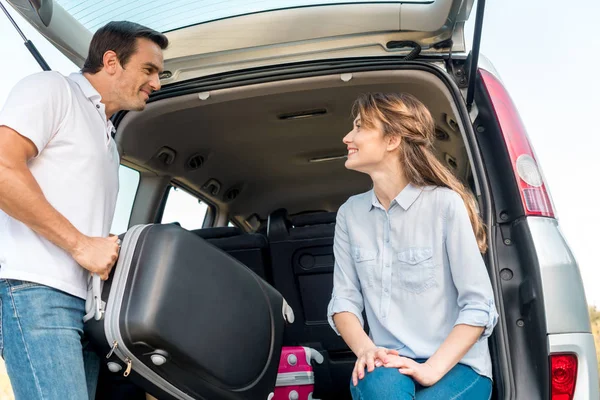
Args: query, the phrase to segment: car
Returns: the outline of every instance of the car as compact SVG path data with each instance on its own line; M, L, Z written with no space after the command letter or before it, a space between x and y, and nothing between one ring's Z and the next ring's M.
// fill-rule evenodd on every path
M344 1L308 0L203 2L165 1L159 3L46 1L8 0L9 4L75 64L82 67L93 32L109 20L128 19L165 32L170 42L161 79L162 89L151 95L144 112L120 112L113 117L124 175L132 176L119 198L118 225L125 228L139 224L172 222L173 214L192 222L186 227L236 257L280 291L294 311L297 320L285 330L284 344L310 346L324 355L324 363L315 366L315 399L348 399L349 379L356 357L328 324L326 312L333 285L333 240L336 210L349 196L371 189L369 177L343 168L347 150L341 139L351 128L351 103L363 92L409 92L427 105L436 122L436 155L475 194L487 231L489 249L484 255L500 317L490 341L494 378L493 399L559 399L590 400L599 398L597 359L579 267L560 229L549 190L519 114L491 61L478 53L485 1L463 0ZM185 192L202 211L192 215L173 200ZM475 17L475 35L470 52L465 43L465 22Z

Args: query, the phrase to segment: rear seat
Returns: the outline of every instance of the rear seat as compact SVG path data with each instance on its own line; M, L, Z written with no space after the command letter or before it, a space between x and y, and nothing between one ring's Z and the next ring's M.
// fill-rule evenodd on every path
M253 233L245 233L240 229L236 227L215 227L193 230L192 232L206 240L210 243L224 251L244 264L254 272L271 284L272 280L269 258L269 247L267 239L264 235Z
M315 366L315 397L333 397L342 393L349 397L348 391L350 375L356 359L344 341L332 330L327 321L327 307L332 293L334 261L333 246L336 212L324 212L288 217L285 208L272 213L268 218L267 235L269 240L274 286L283 295L295 312L296 321L287 327L284 338L284 345L303 345L315 348L324 355L325 361L323 365Z

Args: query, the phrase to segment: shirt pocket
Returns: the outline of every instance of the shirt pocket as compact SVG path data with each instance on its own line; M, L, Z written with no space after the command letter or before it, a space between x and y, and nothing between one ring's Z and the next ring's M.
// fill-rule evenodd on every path
M435 276L435 265L433 259L433 250L429 247L415 247L403 250L397 253L395 264L394 272L398 286L407 291L418 294L423 292L435 285L436 281Z
M358 247L353 247L353 257L355 264L358 276L362 286L367 287L374 287L374 270L376 263L377 255L377 251L375 250Z

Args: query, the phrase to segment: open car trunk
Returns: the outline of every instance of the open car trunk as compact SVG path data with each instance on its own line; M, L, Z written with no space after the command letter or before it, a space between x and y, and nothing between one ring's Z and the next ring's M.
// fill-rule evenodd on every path
M349 378L356 357L327 324L326 311L333 284L333 236L336 210L349 196L369 190L371 186L369 176L345 169L344 163L347 150L341 139L352 127L351 106L359 94L367 92L408 92L420 99L430 110L436 122L436 154L478 197L484 217L488 208L477 169L477 156L470 144L471 129L463 100L458 90L442 70L430 64L418 63L367 67L364 63L350 72L335 69L307 74L306 67L296 66L277 75L271 71L268 77L254 70L240 76L226 75L169 86L153 96L144 112L131 112L118 115L116 140L122 151L123 162L143 172L146 179L173 181L215 206L218 211L212 222L222 226L230 219L247 232L264 233L269 241L267 278L295 310L296 321L285 329L284 345L305 345L316 349L324 355L325 363L315 366L316 398L348 398ZM502 329L497 328L491 342L495 375L494 398L505 398L505 372L509 370L503 348ZM131 225L151 216L158 221L159 214L133 213ZM488 269L494 269L492 260L487 258Z
M520 154L534 157L508 94L494 76L493 68L477 69L484 1L478 3L472 54L467 58L463 29L475 0L349 0L207 1L169 0L156 7L153 2L46 0L6 0L77 66L82 66L94 31L110 20L129 20L166 33L171 43L165 54L165 71L160 78L164 88L152 96L144 113L119 113L114 120L123 163L143 173L129 224L160 222L168 186L175 183L212 205L204 226L225 226L231 219L249 235L259 235L267 244L256 268L289 300L299 318L286 333L285 344L307 344L324 353L326 362L318 367L315 398L340 398L339 391L346 391L354 357L326 323L325 312L331 291L333 263L332 246L335 211L349 196L369 189L369 178L343 168L345 147L340 140L351 127L350 106L358 94L367 91L406 91L423 101L436 119L436 154L476 195L488 231L489 249L485 256L501 317L490 343L494 370L494 399L550 398L550 357L572 347L560 347L561 339L548 335L590 332L583 292L575 263L558 231L551 207L529 209L525 193L536 193L545 201L546 187L530 187L515 166ZM587 380L587 370L580 368L580 386L596 387L597 377ZM573 292L571 304L551 293ZM537 249L530 224L537 226ZM585 345L593 348L590 334ZM542 277L553 284L542 285Z
M302 61L337 58L392 55L404 58L418 45L421 54L434 55L465 52L464 25L470 15L474 0L345 0L341 1L305 0L248 1L244 0L206 1L172 0L142 4L125 0L114 0L110 2L62 0L7 0L16 10L67 57L79 66L83 65L93 33L109 21L126 20L139 23L166 34L171 45L164 53L165 67L161 82L168 84L220 72Z

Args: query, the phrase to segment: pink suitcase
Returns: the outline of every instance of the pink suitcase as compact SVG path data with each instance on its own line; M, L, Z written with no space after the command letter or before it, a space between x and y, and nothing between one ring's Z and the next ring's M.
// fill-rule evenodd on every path
M273 400L317 400L312 397L314 389L314 374L311 362L313 360L320 365L323 361L323 357L319 352L314 349L306 347L283 347L281 354L275 390L273 395L269 398Z

